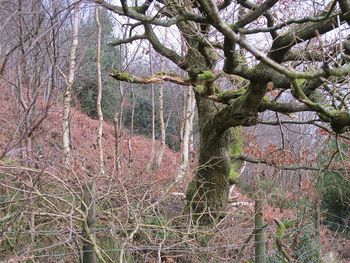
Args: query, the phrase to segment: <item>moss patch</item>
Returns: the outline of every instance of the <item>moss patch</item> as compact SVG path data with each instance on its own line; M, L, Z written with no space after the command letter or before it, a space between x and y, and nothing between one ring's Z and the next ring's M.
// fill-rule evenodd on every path
M234 158L235 158L239 157L242 153L243 149L243 138L242 134L243 132L243 128L241 127L236 127L233 131L233 142L230 146L230 156ZM233 184L237 183L239 175L237 171L241 165L241 161L237 159L232 159L231 164L229 176L229 181L232 185Z
M121 81L131 82L133 81L133 77L130 73L124 72L120 72L116 70L112 70L112 73L110 75L114 78Z
M202 72L203 73L197 75L197 80L200 81L210 81L215 79L215 74L211 71L206 71Z
M186 199L189 201L191 201L196 193L197 191L197 186L195 181L193 180L189 183L186 194Z
M196 85L195 87L195 91L199 94L202 95L206 93L206 89L207 89L205 85Z

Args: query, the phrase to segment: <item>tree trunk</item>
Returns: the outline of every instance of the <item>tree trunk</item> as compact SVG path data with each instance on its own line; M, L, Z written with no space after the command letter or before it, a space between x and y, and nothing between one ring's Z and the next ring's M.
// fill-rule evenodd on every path
M135 104L135 96L134 87L132 83L131 84L132 101L131 118L130 129L130 133L128 141L128 160L129 166L130 168L132 161L133 163L133 156L132 158L133 153L132 146L132 139L134 135L134 122Z
M191 112L189 122L189 159L188 163L194 157L190 155L193 153L194 149L194 133L193 129L194 125L194 118L196 105L195 100L195 96L193 91L192 89L190 93L191 105Z
M159 89L159 117L161 136L161 143L157 156L155 163L155 167L153 168L158 169L160 166L162 161L165 148L166 133L165 129L164 116L164 109L163 96L164 98L163 89L164 89L163 84L160 84Z
M187 91L185 102L184 118L183 123L184 123L183 128L183 134L182 138L183 138L182 142L181 161L179 171L176 179L179 183L183 181L185 177L189 159L189 152L191 140L191 133L193 124L194 108L194 103L193 92L190 87Z
M78 33L80 13L80 7L78 2L75 8L72 27L72 43L70 51L69 60L69 70L68 77L66 80L66 88L64 94L64 105L63 128L63 150L65 157L66 163L69 163L71 155L71 138L72 140L71 131L71 122L70 124L71 116L71 91L74 78L76 59L76 54L78 43Z
M255 230L256 228L255 237L255 262L258 263L265 263L266 261L265 245L266 239L265 241L264 224L263 205L263 201L261 196L258 193L258 197L255 201Z
M103 143L103 116L101 104L102 96L102 87L101 64L101 24L99 18L99 9L100 7L96 5L95 12L95 16L97 29L96 48L96 53L97 51L96 57L97 79L98 96L97 97L96 105L98 116L99 122L97 139L99 151L99 156L100 174L103 175L105 174L104 162Z
M180 148L181 153L183 150L183 145L184 133L184 129L186 118L187 99L187 94L188 94L187 90L183 90L182 96L183 100L181 111L180 128L180 136L179 140Z
M154 86L155 85L151 84L151 103L152 107L151 118L151 131L152 141L151 152L151 156L150 160L148 164L147 170L153 169L154 167L154 162L156 153L155 152L155 101L154 90ZM152 52L152 48L150 44L149 46L149 70L151 77L153 74L153 67Z
M314 206L314 229L315 227L314 234L314 238L317 244L317 248L319 257L321 257L321 219L320 204L320 200L319 196L316 196Z
M97 262L96 259L95 249L91 239L91 235L95 240L95 235L93 230L95 226L95 212L96 214L95 207L95 184L94 175L92 175L91 181L86 184L83 188L82 204L81 208L84 214L83 219L83 229L82 234L84 238L82 248L82 263L93 263Z
M114 128L115 146L114 150L115 154L114 170L116 171L120 171L121 169L121 136L120 132L121 132L120 128L119 115L118 113L119 109L116 109L113 121Z
M208 225L220 219L224 214L226 208L228 196L228 177L231 163L229 153L230 130L221 131L217 131L215 126L212 126L209 116L215 109L213 103L196 95L200 137L199 160L199 167L192 181L188 187L186 196L187 204L185 208L185 212L191 214L192 220L202 225Z
M124 105L125 93L124 89L123 82L119 82L119 83L120 105L117 105L113 121L114 125L115 148L114 150L115 152L115 170L121 171L123 167L123 163L121 157L122 157L123 143L122 139L123 137L123 125Z

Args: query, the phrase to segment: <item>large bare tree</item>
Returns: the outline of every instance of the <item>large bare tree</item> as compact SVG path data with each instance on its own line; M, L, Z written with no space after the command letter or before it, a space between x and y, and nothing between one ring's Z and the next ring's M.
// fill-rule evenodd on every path
M110 4L103 0L94 0L98 4L123 17L132 19L129 38L113 42L117 45L145 39L150 42L155 51L174 63L188 75L184 78L174 74L161 73L150 76L141 76L116 71L111 74L117 80L144 84L168 81L193 88L196 99L200 137L199 159L200 167L189 186L187 192L187 209L201 224L207 224L220 218L227 204L228 192L228 178L231 162L228 148L233 139L231 127L257 125L259 113L268 110L281 113L314 112L316 117L311 122L321 121L329 124L334 133L340 134L345 132L350 123L350 116L347 106L348 102L346 86L348 82L350 45L348 25L350 21L350 0L321 1L317 0L293 1L265 0L266 1L228 0L217 1L211 0L148 0L139 5L124 0L120 0L120 6ZM159 35L162 27L172 27L186 42L187 50L185 56L163 43ZM282 93L288 93L291 98L288 102L280 99ZM231 83L231 89L222 89L224 81Z

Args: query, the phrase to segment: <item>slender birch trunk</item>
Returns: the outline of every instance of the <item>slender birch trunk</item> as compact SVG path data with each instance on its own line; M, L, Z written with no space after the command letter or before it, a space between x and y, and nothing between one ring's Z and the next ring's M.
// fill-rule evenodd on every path
M152 125L151 127L152 137L151 156L150 161L148 165L148 170L154 168L154 163L155 155L155 105L154 86L155 85L151 84L151 95L152 115L151 119ZM151 76L153 75L153 71L152 54L152 48L150 44L149 46L149 71Z
M132 102L131 118L130 135L128 141L128 156L129 168L133 161L132 156L132 138L134 134L134 122L135 104L135 96L134 87L132 83L131 84Z
M166 138L166 129L164 121L164 87L162 82L159 87L158 99L159 107L159 120L161 136L161 142L159 150L156 155L155 161L154 168L157 169L160 167L163 157L165 148ZM161 56L160 70L162 73L163 69L163 60Z
M184 90L182 94L181 94L183 98L182 109L181 113L180 128L180 150L182 153L183 148L184 130L185 123L186 119L186 114L187 96L187 90Z
M189 122L189 155L191 155L193 153L194 149L194 137L193 124L195 112L196 103L195 101L195 97L194 93L192 89L190 89L191 108L191 112ZM189 156L189 159L193 158Z
M179 171L176 177L176 181L181 183L185 177L188 165L189 159L189 150L193 148L193 121L195 106L195 97L193 92L190 88L183 94L184 98L182 114L182 120L180 126L180 141L181 161ZM181 47L181 53L184 54L186 53L186 42L184 38L182 38L181 41L182 42Z
M189 158L189 145L190 139L191 123L193 120L192 116L191 118L191 113L193 116L192 107L192 101L191 96L192 91L189 87L187 94L185 104L186 105L185 116L183 132L183 141L182 152L180 168L178 173L176 179L178 182L182 182L185 176L188 164Z
M120 159L120 143L119 122L119 117L118 110L116 110L114 115L113 122L114 128L115 146L114 150L115 154L114 170L118 172L121 168Z
M103 143L103 114L101 106L102 92L102 87L101 66L101 24L99 18L99 6L96 6L95 11L95 16L97 29L96 50L97 54L96 55L97 80L98 95L96 104L99 122L98 133L97 138L99 150L99 158L100 170L100 174L103 175L105 174L104 162Z
M132 103L131 120L130 133L132 137L134 134L134 123L135 107L135 95L134 86L135 85L131 84L132 99Z
M82 263L97 263L96 254L96 250L94 246L96 243L96 237L94 229L96 224L96 172L91 173L87 173L87 180L86 184L83 189L82 199L82 203L81 207L83 212L83 227L82 232L84 237L82 251ZM96 106L98 115L99 123L97 139L99 151L99 164L100 168L99 175L104 175L104 164L102 139L103 131L103 116L101 107L102 89L101 66L100 60L101 40L101 26L99 18L99 8L100 8L97 4L95 7L96 35L96 57L97 79L98 96L97 97Z
M119 83L120 105L117 105L115 112L113 123L114 123L114 127L115 147L115 165L114 169L118 171L121 171L123 167L123 164L121 160L122 153L123 147L123 140L122 142L123 134L123 124L124 104L125 94L124 89L123 82L119 82Z
M78 2L74 9L72 28L72 42L69 57L69 70L68 77L66 80L66 88L64 94L64 105L63 128L63 150L65 157L66 164L70 162L71 154L71 142L72 138L71 131L71 100L72 102L71 93L72 85L74 80L75 72L76 59L76 55L78 43L78 33L80 17L80 7Z
M181 94L183 98L183 100L181 116L182 117L180 123L180 150L181 152L183 151L183 147L184 129L186 117L186 105L187 91L183 90L183 93ZM183 57L186 53L186 42L182 36L181 41L181 54Z
M155 168L158 169L160 166L163 158L165 147L166 133L165 129L164 116L164 94L163 90L164 88L162 83L159 87L159 98L158 96L159 102L159 117L161 136L161 143L157 156L155 164Z

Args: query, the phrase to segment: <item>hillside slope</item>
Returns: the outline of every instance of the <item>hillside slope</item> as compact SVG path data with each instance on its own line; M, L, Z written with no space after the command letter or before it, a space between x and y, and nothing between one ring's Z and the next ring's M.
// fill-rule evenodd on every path
M30 119L30 123L34 125L37 122L45 115L45 109L46 105L43 99L39 97L35 105L36 110L26 116L26 112L17 100L15 95L9 87L2 86L3 93L0 97L0 103L3 109L0 113L0 156L6 149L7 157L18 160L23 158L25 151L30 147L30 154L25 155L27 160L22 161L33 162L40 164L60 164L62 160L62 126L63 108L56 103L50 105L47 116L39 126L32 133L32 145L26 145L25 124L26 119ZM140 135L129 135L127 129L123 129L123 134L121 138L122 146L121 152L122 170L122 174L145 175L160 179L173 178L178 168L179 160L179 154L166 147L161 167L156 171L147 171L146 168L151 158L152 140ZM73 153L79 165L91 167L97 167L98 161L97 135L98 121L89 117L74 107L72 111L72 137ZM108 172L117 174L114 168L115 158L114 150L115 146L114 129L112 124L104 121L104 130L103 139L105 159L105 165ZM159 141L156 141L156 150L159 146Z

